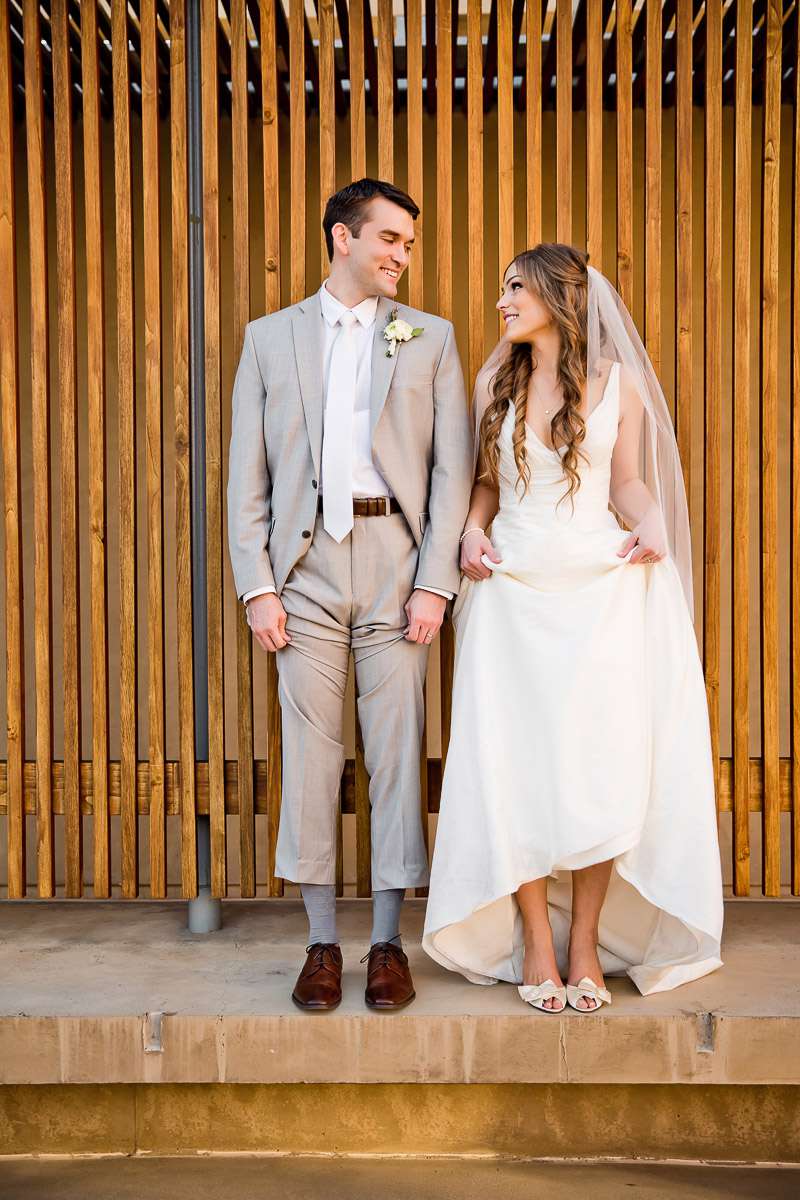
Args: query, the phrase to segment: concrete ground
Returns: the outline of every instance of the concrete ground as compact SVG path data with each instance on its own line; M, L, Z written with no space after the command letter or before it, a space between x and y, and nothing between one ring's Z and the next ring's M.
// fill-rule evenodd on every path
M196 1200L201 1193L204 1200L264 1200L264 1196L278 1195L284 1200L373 1200L377 1194L384 1200L524 1200L539 1196L552 1200L575 1200L576 1196L600 1200L748 1200L788 1200L800 1194L800 1171L793 1169L644 1164L487 1162L458 1160L372 1160L300 1158L235 1158L108 1159L91 1161L0 1161L0 1200L166 1200Z

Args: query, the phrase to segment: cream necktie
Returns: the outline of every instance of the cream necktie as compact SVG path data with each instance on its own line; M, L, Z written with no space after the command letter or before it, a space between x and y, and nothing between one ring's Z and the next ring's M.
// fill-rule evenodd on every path
M322 458L323 524L326 531L336 542L341 542L353 527L352 463L353 415L356 395L357 363L354 330L357 318L351 310L345 310L338 320L342 327L334 343L331 354L324 419Z

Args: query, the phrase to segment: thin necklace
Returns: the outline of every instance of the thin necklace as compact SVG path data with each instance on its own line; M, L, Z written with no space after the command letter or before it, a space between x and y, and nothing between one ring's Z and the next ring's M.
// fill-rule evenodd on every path
M542 402L542 398L540 393L536 384L534 375L531 375L531 384L540 402ZM545 415L550 415L552 410L548 408L544 408Z

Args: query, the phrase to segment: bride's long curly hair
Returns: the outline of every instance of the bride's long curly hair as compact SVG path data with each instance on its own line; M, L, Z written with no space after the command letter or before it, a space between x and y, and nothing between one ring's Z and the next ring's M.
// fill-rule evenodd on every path
M563 243L543 243L517 256L512 264L527 286L547 307L560 333L561 345L559 372L563 403L551 420L551 436L554 447L564 447L562 458L567 488L563 499L572 499L581 485L577 467L586 430L580 407L587 369L587 332L588 256L583 252ZM525 495L530 484L531 474L526 452L526 414L529 383L537 364L531 343L514 343L490 384L491 399L481 421L479 435L479 481L495 488L499 486L499 433L509 407L513 403L515 416L512 444L518 475L517 487Z

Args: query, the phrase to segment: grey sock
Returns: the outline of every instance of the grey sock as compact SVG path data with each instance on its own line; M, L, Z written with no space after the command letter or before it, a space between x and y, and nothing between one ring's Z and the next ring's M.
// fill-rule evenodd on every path
M336 924L336 897L334 885L320 885L304 883L300 887L309 923L309 946L318 943L334 944L339 942Z
M401 942L399 931L399 922L401 907L406 890L399 888L393 889L377 890L373 892L373 924L371 936L371 944L390 941L399 946Z

